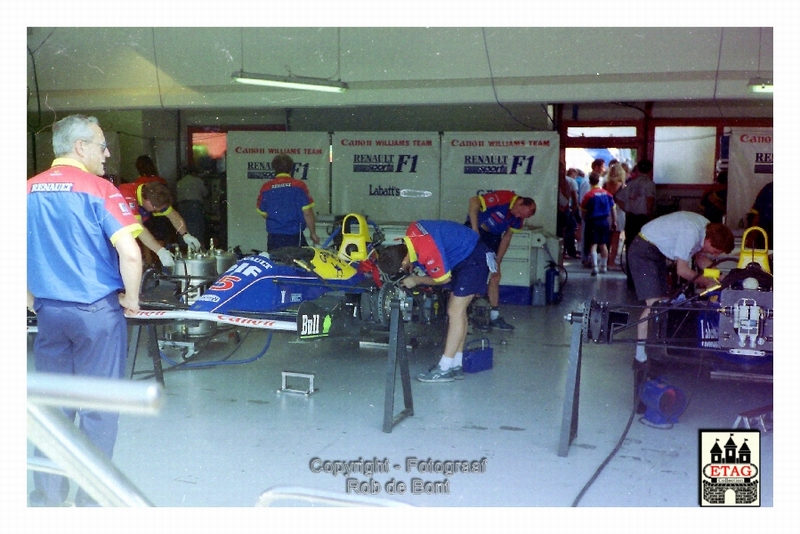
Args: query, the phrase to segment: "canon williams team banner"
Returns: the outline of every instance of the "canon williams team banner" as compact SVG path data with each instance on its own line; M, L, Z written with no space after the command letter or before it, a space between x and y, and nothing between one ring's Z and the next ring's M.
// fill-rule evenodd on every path
M555 234L559 148L559 138L556 132L523 132L519 133L501 132L466 132L462 133L445 133L442 137L441 194L440 218L462 222L466 219L469 197L495 190L510 189L522 196L532 196L537 204L537 213L526 221L526 225L542 227L546 232Z
M227 139L227 188L228 210L228 242L233 245L241 245L242 250L265 250L267 240L264 220L256 210L257 197L263 184L275 175L270 164L276 154L288 154L294 161L294 177L305 182L315 203L314 211L318 214L330 214L329 173L329 155L330 145L329 134L325 132L285 132L229 131Z
M773 181L773 130L769 128L754 128L752 129L733 129L730 138L729 161L728 200L726 222L732 228L743 227L746 220L746 216L761 188L768 183Z
M359 212L378 222L409 222L414 220L438 218L440 189L439 180L439 135L435 132L335 132L332 137L333 154L332 175L332 213L337 214Z

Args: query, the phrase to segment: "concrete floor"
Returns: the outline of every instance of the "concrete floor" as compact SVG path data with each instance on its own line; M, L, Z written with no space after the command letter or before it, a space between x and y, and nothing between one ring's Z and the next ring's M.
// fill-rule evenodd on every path
M286 334L273 334L266 355L244 365L230 363L259 355L269 340L269 332L251 331L233 355L234 342L221 334L195 361L210 362L231 355L224 366L166 372L166 405L157 417L122 415L114 462L153 503L160 507L252 507L266 489L289 486L347 495L347 477L311 470L325 461L388 460L389 473L351 475L360 483L374 478L380 491L374 496L419 507L569 507L618 442L632 413L632 345L584 343L578 432L566 458L558 455L571 327L563 317L590 299L621 304L636 304L620 271L591 278L587 270L572 262L562 304L543 307L502 306L504 317L517 328L513 333L493 332L487 334L494 348L494 368L452 383L426 384L411 380L415 415L399 423L390 434L382 432L386 349L360 348L355 340L326 340L298 343ZM690 403L677 424L666 430L645 426L637 415L620 449L577 504L582 507L698 507L698 429L731 428L739 412L772 403L772 384L712 380L695 366L667 366L661 376L686 393ZM485 459L483 472L451 475L405 470L407 459L478 462ZM409 357L412 377L439 360L441 333L421 332ZM762 507L773 506L773 432L761 434ZM280 393L281 371L313 373L318 391L309 396ZM386 484L392 479L408 484L404 495L387 495ZM439 494L411 494L415 478ZM149 363L142 347L136 369L147 370ZM298 500L286 499L277 506L297 506ZM398 392L395 410L403 406Z

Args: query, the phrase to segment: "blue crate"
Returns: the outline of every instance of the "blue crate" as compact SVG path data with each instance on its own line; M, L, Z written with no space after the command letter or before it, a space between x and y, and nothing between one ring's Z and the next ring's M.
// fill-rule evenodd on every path
M488 338L481 338L467 342L463 354L463 369L465 373L475 373L493 368L493 351Z
M533 292L533 288L530 286L519 286L499 285L499 304L524 305L532 306Z

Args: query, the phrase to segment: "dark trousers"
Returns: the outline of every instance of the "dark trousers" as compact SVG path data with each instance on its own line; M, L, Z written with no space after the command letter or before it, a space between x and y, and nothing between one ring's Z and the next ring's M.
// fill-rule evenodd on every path
M38 332L34 344L35 368L37 372L121 379L124 375L127 347L127 328L125 319L115 292L92 304L81 304L43 299L36 299L35 308L37 315ZM87 409L64 409L65 416L72 421L78 416L80 420L80 428L94 445L108 457L112 456L118 428L118 414ZM37 472L33 474L35 493L31 499L31 505L55 506L60 504L66 499L70 486L63 476ZM76 505L91 505L95 502L81 489L76 496ZM37 448L33 453L37 456L44 456Z
M282 234L268 233L267 252L269 252L281 248L289 247L308 246L308 244L303 233L302 232L297 234Z
M625 268L626 266L627 283L628 287L632 289L634 288L634 284L630 268L629 253L632 242L638 235L644 225L652 219L651 216L626 213L625 236L626 257Z
M186 223L187 231L193 236L198 239L203 246L206 246L205 239L205 218L202 201L180 201L177 206L179 211Z
M563 238L565 251L568 255L573 257L577 255L575 240L575 235L577 227L577 223L571 210L565 210L565 211L557 213L557 235Z

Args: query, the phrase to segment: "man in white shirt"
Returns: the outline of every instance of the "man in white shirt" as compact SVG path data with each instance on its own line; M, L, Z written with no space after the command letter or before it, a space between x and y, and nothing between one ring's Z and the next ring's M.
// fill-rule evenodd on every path
M643 226L640 233L634 238L628 254L629 267L633 276L637 297L647 305L639 318L644 319L650 315L651 306L658 301L666 299L669 293L667 259L675 261L677 275L701 287L707 287L716 283L714 279L703 276L703 269L711 265L713 260L709 257L731 252L734 247L734 239L731 230L721 223L711 223L701 215L693 212L679 211L657 218ZM635 384L645 378L647 358L644 346L648 336L648 321L641 321L637 327L637 344L633 367L636 372ZM698 268L699 272L692 266L692 259Z

